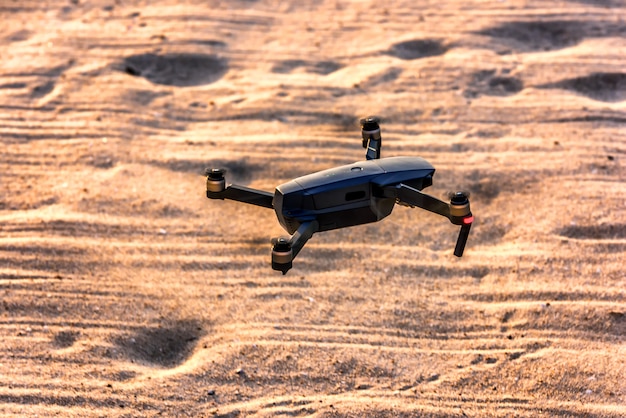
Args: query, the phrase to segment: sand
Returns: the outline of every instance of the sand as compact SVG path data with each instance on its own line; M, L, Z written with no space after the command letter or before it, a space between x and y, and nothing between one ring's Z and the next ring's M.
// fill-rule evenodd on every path
M626 271L626 6L622 0L504 1L350 1L0 0L0 287L0 413L4 416L300 416L323 417L400 416L626 417ZM270 238L285 235L272 210L205 198L204 167L226 167L231 182L269 191L296 176L364 159L358 120L368 114L382 117L383 156L422 156L437 168L433 186L424 191L444 200L450 191L469 190L475 221L464 258L452 256L458 229L445 219L418 209L399 207L381 222L314 235L285 277L270 268Z

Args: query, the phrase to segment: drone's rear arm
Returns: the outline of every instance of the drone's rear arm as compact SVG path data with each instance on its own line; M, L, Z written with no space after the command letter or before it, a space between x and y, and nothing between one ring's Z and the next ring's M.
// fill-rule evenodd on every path
M213 199L227 199L255 205L268 208L273 208L272 202L273 198L273 194L265 191L258 190L236 185L230 185L220 192L213 192L207 191L207 197Z
M366 148L366 160L378 159L380 158L382 141L381 136L381 131L378 118L374 117L369 117L361 119L362 133L362 142L363 148Z
M237 185L230 185L226 186L223 170L214 169L207 172L207 197L213 199L226 199L233 200L268 208L273 208L273 194L268 192Z

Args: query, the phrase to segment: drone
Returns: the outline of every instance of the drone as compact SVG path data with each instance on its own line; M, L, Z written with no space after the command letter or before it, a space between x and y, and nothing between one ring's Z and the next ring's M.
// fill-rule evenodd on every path
M285 274L293 267L293 261L313 234L321 232L379 221L391 214L395 204L421 208L448 218L452 224L461 226L454 252L457 257L462 257L474 217L470 211L469 194L462 192L452 193L449 204L420 191L431 185L435 169L430 163L419 157L394 157L380 158L382 141L379 119L375 117L368 117L360 120L362 133L362 144L366 151L366 160L321 171L299 177L278 186L273 193L233 184L227 184L225 177L226 170L219 168L207 169L206 196L211 199L229 199L274 210L280 224L291 236L272 239L271 265L273 269Z

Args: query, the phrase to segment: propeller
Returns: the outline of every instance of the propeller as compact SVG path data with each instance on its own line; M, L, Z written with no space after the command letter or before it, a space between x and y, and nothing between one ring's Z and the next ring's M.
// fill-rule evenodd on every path
M446 195L448 199L452 201L453 197L454 199L457 195L459 199L461 197L459 196L463 196L467 199L469 199L471 195L472 194L468 191L457 191L455 192L449 191Z
M208 177L214 178L215 177L222 177L227 173L227 169L225 168L205 168L204 175Z

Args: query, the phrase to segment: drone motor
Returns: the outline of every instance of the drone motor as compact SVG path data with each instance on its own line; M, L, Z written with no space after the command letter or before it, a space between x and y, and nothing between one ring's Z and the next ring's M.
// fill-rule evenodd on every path
M207 185L206 183L207 192L216 193L224 191L226 187L225 176L224 178L225 170L223 169L211 169L206 171L207 179Z

